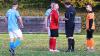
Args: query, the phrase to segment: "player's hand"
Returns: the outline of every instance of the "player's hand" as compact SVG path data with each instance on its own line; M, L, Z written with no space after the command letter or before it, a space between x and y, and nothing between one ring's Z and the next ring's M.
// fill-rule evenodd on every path
M69 19L65 18L64 17L63 21L67 21Z
M63 21L68 20L67 18L59 18L59 21Z
M24 26L23 25L20 26L23 30Z
M59 16L59 21L63 21L64 20L60 17Z
M20 27L23 28L24 28L24 26Z
M59 19L59 21L64 21L64 19Z

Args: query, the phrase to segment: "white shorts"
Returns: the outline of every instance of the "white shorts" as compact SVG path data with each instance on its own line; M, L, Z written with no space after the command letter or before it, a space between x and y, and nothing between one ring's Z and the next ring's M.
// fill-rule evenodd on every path
M20 37L18 38L22 37L22 32L19 28L18 30L12 31L9 32L10 39L11 38L17 38Z

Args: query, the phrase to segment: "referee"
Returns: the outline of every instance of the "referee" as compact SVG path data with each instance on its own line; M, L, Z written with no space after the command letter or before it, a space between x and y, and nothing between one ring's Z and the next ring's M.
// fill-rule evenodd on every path
M75 24L74 22L76 11L72 4L69 2L65 2L64 4L66 9L65 16L65 32L66 36L68 39L68 50L65 52L74 52L74 44L75 46L74 36L73 38Z

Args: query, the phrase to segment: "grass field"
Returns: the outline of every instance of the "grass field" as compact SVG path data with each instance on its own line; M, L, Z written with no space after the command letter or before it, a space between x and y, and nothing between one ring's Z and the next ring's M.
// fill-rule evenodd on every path
M48 39L47 34L24 34L24 38L25 37L23 41L21 46L16 49L16 56L100 56L100 35L94 35L95 39L94 37L96 44L95 42L95 47L96 51L92 53L84 51L85 49L85 35L75 35L75 42L76 40L75 48L75 52L72 53L68 52L67 53L65 52L67 47L66 42L67 42L65 36L66 35L61 34L57 40L57 48L61 51L58 53L52 53L48 51ZM10 56L9 53L8 48L9 50L9 38L8 34L0 34L0 56Z

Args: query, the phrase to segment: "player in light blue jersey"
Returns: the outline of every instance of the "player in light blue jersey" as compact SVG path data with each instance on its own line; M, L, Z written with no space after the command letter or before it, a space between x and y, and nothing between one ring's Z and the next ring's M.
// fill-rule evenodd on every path
M50 12L53 10L51 8L47 9L47 10L45 14L45 26L48 31L48 35L50 38L50 27L49 29L50 21Z
M21 44L21 40L23 40L23 35L22 35L22 31L20 29L18 25L18 19L20 23L20 27L23 28L23 22L21 17L18 11L17 11L18 5L17 3L13 3L12 8L8 10L6 14L5 20L7 22L7 26L8 26L8 32L10 37L10 49L9 50L12 56L14 56L15 53L15 51L14 51L17 46L19 46ZM16 39L16 40L15 39ZM15 41L14 41L15 40Z

